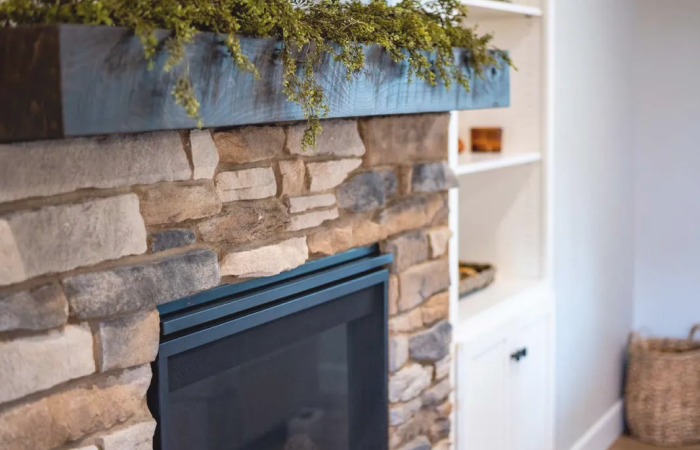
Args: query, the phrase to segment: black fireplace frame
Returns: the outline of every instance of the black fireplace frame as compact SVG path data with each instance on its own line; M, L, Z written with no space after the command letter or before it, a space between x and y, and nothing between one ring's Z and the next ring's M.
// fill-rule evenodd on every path
M332 302L348 295L370 288L383 289L383 302L353 306L348 312L362 318L372 313L383 321L383 327L373 326L356 334L362 341L361 346L381 350L381 376L377 378L378 366L373 368L372 377L358 377L353 381L360 384L355 401L372 402L376 417L371 418L372 428L361 436L351 436L350 449L386 450L388 446L388 367L387 363L388 321L387 301L389 272L384 266L393 262L393 254L381 254L377 245L356 249L310 262L290 271L277 275L219 287L157 307L161 316L161 339L158 356L153 364L154 378L148 394L149 406L158 423L154 439L155 450L169 450L165 437L169 429L166 415L160 415L161 408L167 408L169 387L168 370L168 358L302 311ZM374 308L381 308L381 315L377 314ZM363 358L359 354L352 357Z

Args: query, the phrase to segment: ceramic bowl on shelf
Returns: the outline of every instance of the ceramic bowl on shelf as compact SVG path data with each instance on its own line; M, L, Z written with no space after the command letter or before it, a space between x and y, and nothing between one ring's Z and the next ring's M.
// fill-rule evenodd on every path
M460 261L459 266L460 281L459 286L459 291L460 297L464 297L487 287L495 280L496 268L489 264L471 263Z

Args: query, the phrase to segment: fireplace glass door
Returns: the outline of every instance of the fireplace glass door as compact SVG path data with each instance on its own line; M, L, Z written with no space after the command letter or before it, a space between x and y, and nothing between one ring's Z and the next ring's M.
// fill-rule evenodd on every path
M162 343L157 364L158 386L154 403L159 425L155 448L170 450L387 450L386 297L386 271L382 270L347 279L276 301L221 321L194 328L193 332L176 333L175 337Z

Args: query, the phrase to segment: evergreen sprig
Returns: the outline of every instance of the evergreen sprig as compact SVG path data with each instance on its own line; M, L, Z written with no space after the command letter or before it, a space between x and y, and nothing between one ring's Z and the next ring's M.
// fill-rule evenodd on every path
M457 0L404 0L391 7L384 0L371 0L367 3L357 0L322 0L315 2L311 0L7 0L0 4L0 25L73 23L124 26L132 28L143 43L145 56L151 63L159 44L153 33L158 28L172 31L162 47L168 52L165 71L178 70L178 77L173 93L175 100L192 117L199 119L199 105L189 75L185 49L198 31L214 32L222 35L224 44L238 67L258 75L255 67L242 52L238 35L277 38L282 42L281 57L284 71L282 88L288 99L299 104L309 124L303 138L303 146L312 146L321 130L319 120L329 114L327 99L315 76L319 63L326 54L346 67L348 81L364 67L363 45L378 44L397 62L408 60L409 80L417 77L434 85L441 80L448 88L454 80L469 91L469 80L462 67L464 62L455 62L452 47L468 49L470 70L479 76L485 66L498 64L497 53L508 65L511 61L501 52L490 52L491 34L478 34L478 29L463 26L468 9Z

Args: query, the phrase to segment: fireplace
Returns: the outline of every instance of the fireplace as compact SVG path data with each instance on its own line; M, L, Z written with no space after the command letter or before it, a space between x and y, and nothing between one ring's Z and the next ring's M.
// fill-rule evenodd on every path
M150 405L159 421L155 446L161 450L384 450L388 449L387 344L387 293L389 273L383 266L393 261L392 255L380 255L377 246L370 246L314 261L281 275L226 286L161 306L162 334L158 357L154 363L155 381L149 394Z
M6 361L0 374L0 449L5 450L140 450L275 449L447 450L451 448L449 284L447 191L455 182L446 162L449 114L421 114L323 121L324 132L315 151L300 150L302 123L77 138L0 145L0 162L13 169L0 178L0 252L9 263L0 267L0 360Z

